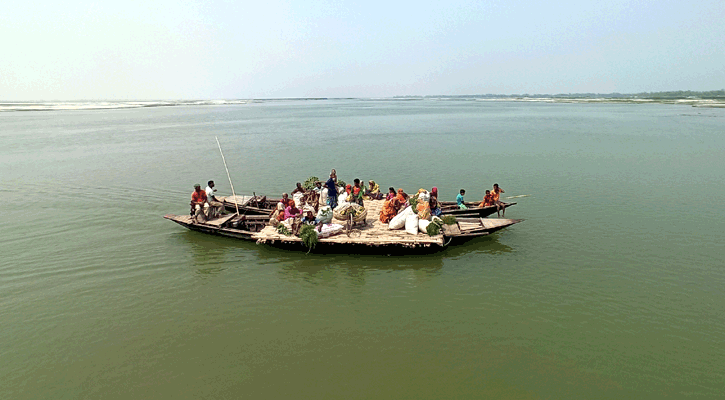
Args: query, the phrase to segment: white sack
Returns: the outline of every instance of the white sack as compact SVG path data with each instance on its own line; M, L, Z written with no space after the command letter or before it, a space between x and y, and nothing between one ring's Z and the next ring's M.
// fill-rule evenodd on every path
M398 229L402 229L405 225L406 221L406 217L414 214L411 207L407 207L406 209L400 212L390 221L389 225L389 229L394 230Z
M318 238L324 238L332 236L337 234L341 232L344 228L344 226L339 224L324 224L322 227L320 232L318 232Z
M413 235L417 235L419 227L419 219L417 215L413 214L414 215L408 215L406 218L405 224L405 228L406 232L411 234Z
M420 219L419 222L419 228L420 232L427 234L427 228L428 226L431 222L427 220Z
M330 206L324 206L319 208L319 210L316 216L317 219L322 223L329 224L332 220L333 216L333 212Z

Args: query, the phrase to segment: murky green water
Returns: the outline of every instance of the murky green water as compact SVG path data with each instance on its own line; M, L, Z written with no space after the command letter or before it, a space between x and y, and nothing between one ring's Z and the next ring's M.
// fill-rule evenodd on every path
M605 398L720 397L725 389L724 201L725 110L672 105L542 104L456 101L277 101L244 105L53 112L0 113L0 180L4 202L0 234L0 399L162 398L362 398L432 399L447 398ZM334 166L342 180L375 179L384 187L439 187L442 198L453 200L459 188L467 188L467 200L478 199L496 181L511 195L526 195L506 215L527 221L490 237L420 258L290 253L248 243L190 232L160 217L167 213L186 214L193 183L215 179L222 195L230 190L213 136L220 138L237 192L278 194L311 175L323 177Z

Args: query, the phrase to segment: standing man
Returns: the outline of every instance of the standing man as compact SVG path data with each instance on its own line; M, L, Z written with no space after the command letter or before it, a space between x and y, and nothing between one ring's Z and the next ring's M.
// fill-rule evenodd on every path
M194 184L195 191L191 193L191 198L192 218L193 222L198 223L206 221L206 215L205 213L209 206L207 201L207 197L206 192L201 190L200 184ZM199 221L199 217L201 217L202 221Z
M218 190L214 188L215 186L214 181L210 180L205 190L209 207L207 212L207 216L209 219L216 218L221 214L224 209L223 203L222 203L216 198L214 193Z
M337 205L337 198L338 194L336 186L336 179L337 179L335 170L333 169L328 180L325 185L327 186L328 192L328 198L330 207L334 209Z

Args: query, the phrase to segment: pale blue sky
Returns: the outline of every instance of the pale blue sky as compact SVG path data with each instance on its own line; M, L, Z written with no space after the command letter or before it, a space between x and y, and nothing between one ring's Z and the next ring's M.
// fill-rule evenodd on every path
M399 95L624 92L679 90L713 90L725 88L725 1L528 1L328 1L324 0L248 1L141 1L97 2L67 0L51 1L5 2L0 13L0 100L147 99L211 99L293 97L385 97Z

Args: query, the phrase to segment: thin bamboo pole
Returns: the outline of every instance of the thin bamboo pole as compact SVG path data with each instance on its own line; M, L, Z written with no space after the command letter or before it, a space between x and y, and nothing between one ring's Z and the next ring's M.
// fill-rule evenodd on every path
M218 137L215 136L216 141L218 145L220 152L225 168L229 181L234 198L234 202L237 216L239 216L239 212L236 194L231 179L222 149L219 142Z

